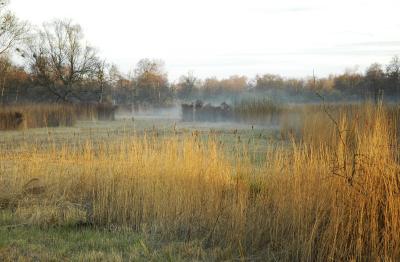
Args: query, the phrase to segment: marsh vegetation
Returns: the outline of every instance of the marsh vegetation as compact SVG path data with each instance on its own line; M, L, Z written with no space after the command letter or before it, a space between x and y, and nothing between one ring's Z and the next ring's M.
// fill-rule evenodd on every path
M81 26L73 21L56 19L37 27L20 20L8 9L8 0L0 0L0 261L276 261L400 261L400 106L400 58L394 55L386 66L375 63L361 70L349 68L342 73L326 76L286 77L270 73L199 78L192 73L170 80L163 60L145 58L138 61L133 69L124 73L86 40ZM146 49L163 45L165 50L178 50L177 45L168 49L164 36L185 36L187 43L191 32L172 34L161 32L167 25L146 28L148 23L140 23L147 35L141 38L134 27L111 26L112 18L106 20L111 23L104 28L91 18L99 29L112 29L114 35L135 35L135 45L148 40L149 36L157 35L159 43L146 43ZM210 48L218 42L219 33L203 47L217 60L222 58L224 70L231 68L234 60L239 58L245 70L262 64L255 51L220 56ZM273 22L274 30L258 35L271 38L264 41L241 41L235 29L220 35L236 43L248 42L260 46L288 35L291 43L295 36L316 34L282 34ZM355 44L357 57L371 52L377 44L385 47L385 59L396 41ZM305 10L285 7L272 10L271 14L290 12L294 18ZM145 20L152 23L155 15L170 14L156 6L161 12L152 12ZM115 41L114 51L123 43L107 35L107 40ZM317 49L326 68L325 49ZM263 54L277 58L274 52L264 47ZM253 57L255 64L249 65L245 56ZM131 47L122 56L130 57ZM337 45L346 55L345 45ZM194 30L202 29L197 22ZM97 9L97 3L87 5ZM369 50L357 50L363 45ZM267 32L264 28L253 32ZM174 69L182 66L175 62ZM199 11L191 9L189 15Z
M140 236L156 253L141 254L142 258L166 258L165 250L157 244L176 243L181 249L172 255L176 258L211 260L231 259L292 260L361 260L365 258L395 260L400 257L399 218L400 173L398 142L399 107L370 104L344 106L326 105L304 107L296 114L297 122L282 120L280 128L272 130L254 128L249 125L243 129L225 127L214 129L189 128L182 123L165 120L163 128L145 120L119 120L113 125L104 125L91 134L82 134L79 140L73 132L88 132L81 129L63 131L71 135L56 139L57 131L43 133L43 140L24 139L17 142L11 139L18 131L10 132L7 140L3 140L0 148L1 214L8 214L8 222L4 227L51 229L59 229L84 227L88 230L119 230ZM133 249L123 249L115 253L116 258L126 259L139 254ZM101 129L106 139L95 139ZM190 245L190 250L181 247ZM199 251L190 254L193 248ZM13 146L7 145L12 140Z

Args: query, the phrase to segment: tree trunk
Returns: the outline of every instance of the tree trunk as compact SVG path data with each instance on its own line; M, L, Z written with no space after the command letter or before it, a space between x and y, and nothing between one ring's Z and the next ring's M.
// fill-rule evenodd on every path
M16 88L16 92L15 103L19 102L18 101L19 89L18 85Z
M5 85L5 78L4 76L2 83L1 99L1 104L4 104L4 99Z

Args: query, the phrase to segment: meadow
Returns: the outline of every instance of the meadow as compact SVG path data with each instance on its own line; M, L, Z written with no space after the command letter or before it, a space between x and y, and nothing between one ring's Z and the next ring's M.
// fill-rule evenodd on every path
M72 127L42 128L0 132L0 259L5 261L24 260L126 261L133 260L197 260L324 261L335 260L374 261L378 260L395 261L400 259L400 173L399 130L400 110L399 106L367 103L352 105L293 105L278 110L267 103L266 109L260 104L244 108L243 115L257 110L256 122L216 124L183 123L176 119L154 119L126 118L112 122L100 121L79 121ZM272 123L260 124L259 115L268 115L269 109L280 116Z

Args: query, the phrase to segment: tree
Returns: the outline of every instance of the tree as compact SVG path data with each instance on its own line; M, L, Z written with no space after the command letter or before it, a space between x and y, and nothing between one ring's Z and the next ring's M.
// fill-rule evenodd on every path
M25 38L23 37L27 34L28 27L27 23L19 21L19 20L11 11L7 10L7 6L10 2L7 0L0 0L0 55L5 53L19 42Z
M177 85L177 93L179 98L187 98L193 95L194 90L198 87L199 81L194 75L192 72L190 72L186 75L181 76Z
M96 50L84 42L84 38L82 30L78 24L74 24L68 20L56 20L51 23L45 23L42 28L31 40L28 44L26 55L32 73L38 84L47 88L50 93L55 96L57 101L68 101L73 97L80 100L79 96L76 91L80 84L94 75L98 69L99 61Z
M334 84L334 88L339 90L343 92L352 92L357 91L357 89L361 86L363 79L363 78L362 74L358 73L358 67L354 67L356 68L347 68L343 74L336 76L333 78Z
M243 76L233 75L226 79L223 79L219 82L221 82L221 87L224 92L234 92L232 93L244 91L247 87L247 77Z
M256 84L255 88L259 90L264 90L271 89L282 88L284 85L284 81L282 77L278 75L270 74L266 74L262 76L257 75L256 78Z
M108 69L108 73L111 86L113 86L115 89L118 85L118 83L121 78L122 80L122 75L117 65L115 64L111 64Z
M221 92L221 88L220 81L215 77L209 77L211 78L206 78L203 82L201 90L203 94L204 97L210 96L209 97L217 95Z
M96 82L98 86L99 92L99 96L98 101L99 103L103 103L104 102L105 90L107 86L108 86L110 81L109 79L109 75L107 75L107 69L109 66L106 62L105 60L101 61L98 61L95 66L95 76Z
M29 78L23 67L19 67L14 65L9 57L5 55L0 56L0 102L2 104L12 102L10 101L18 102L20 89L23 87L27 87L30 83Z
M6 88L6 84L10 69L12 65L8 57L6 56L1 56L0 59L0 79L1 97L1 104L5 103L4 102L4 93Z
M376 63L373 63L366 71L365 79L368 87L371 92L372 92L375 102L378 102L379 98L382 94L382 90L384 78L384 73L380 64Z
M388 87L392 94L396 94L398 97L400 93L400 57L398 56L394 56L389 64L386 68L386 74L388 82Z
M135 102L148 102L153 104L158 105L164 104L171 95L170 91L168 87L168 81L166 72L164 70L164 62L160 60L141 59L138 63L135 70L134 74L135 88Z

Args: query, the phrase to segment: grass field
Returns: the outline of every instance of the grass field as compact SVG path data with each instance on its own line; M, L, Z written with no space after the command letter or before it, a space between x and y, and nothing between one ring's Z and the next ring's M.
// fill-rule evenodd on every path
M263 261L394 260L400 259L400 173L398 143L399 108L365 104L349 106L307 106L288 109L277 125L182 123L175 119L134 118L109 122L79 121L75 127L59 128L47 128L2 132L0 140L0 259L5 260L75 260L79 261L178 260L259 260Z

